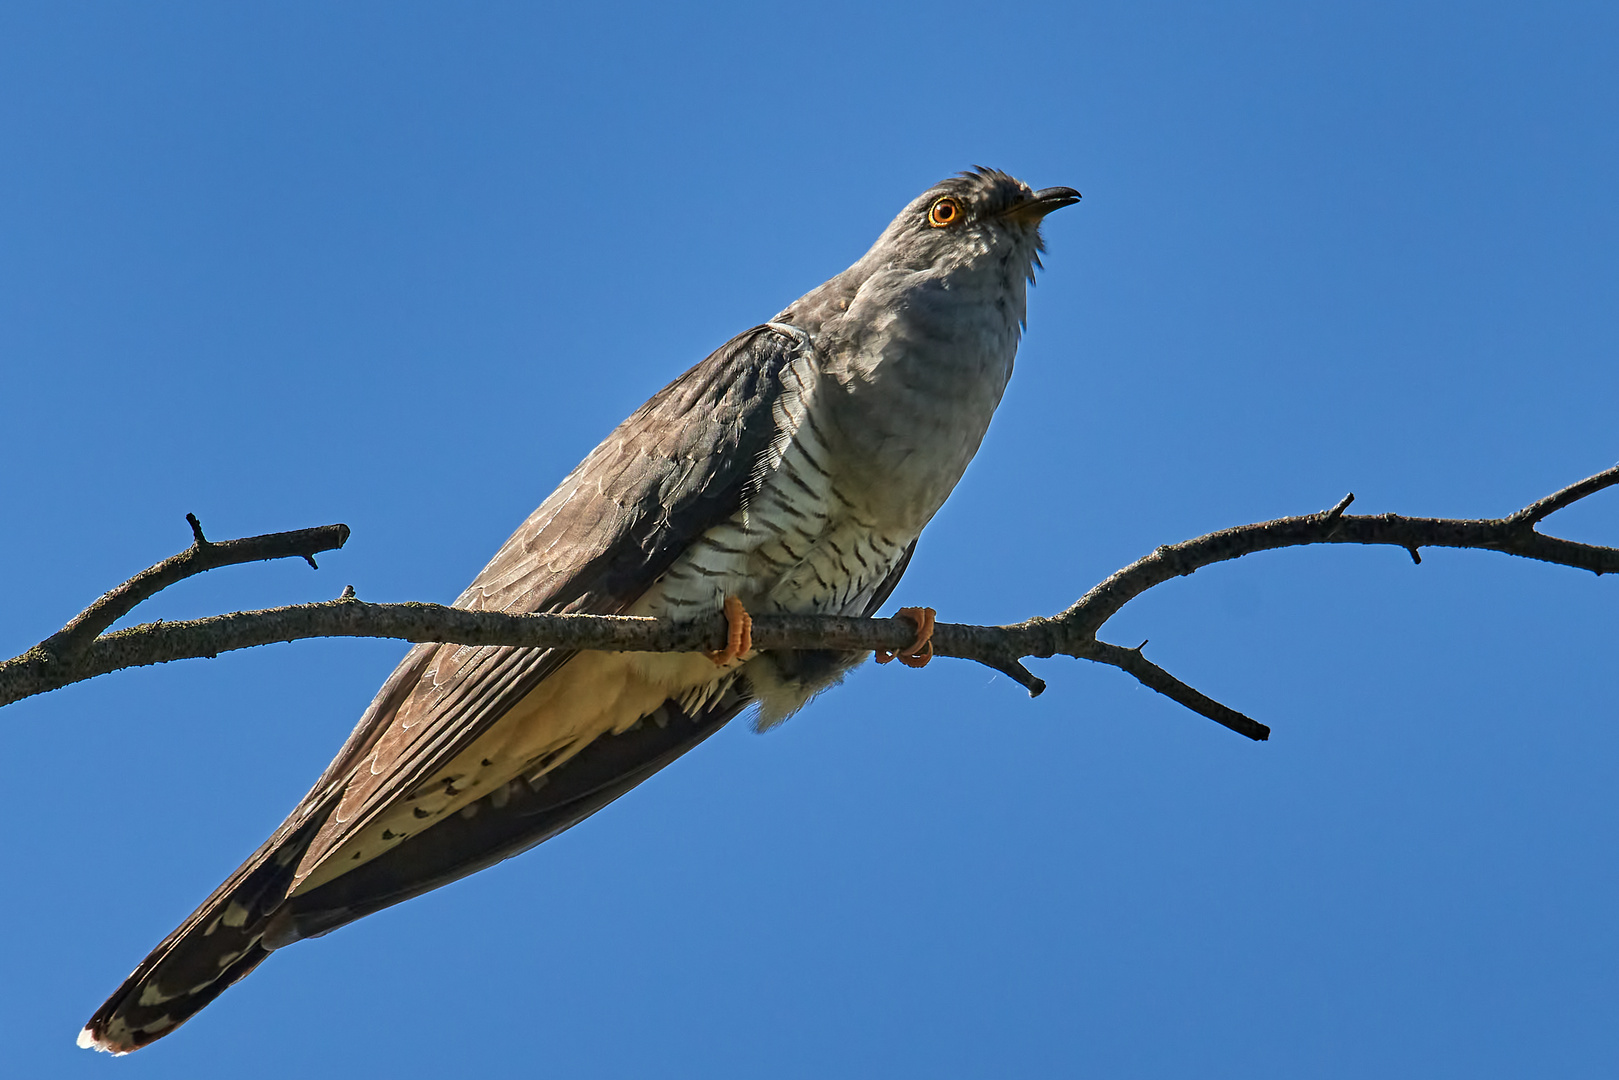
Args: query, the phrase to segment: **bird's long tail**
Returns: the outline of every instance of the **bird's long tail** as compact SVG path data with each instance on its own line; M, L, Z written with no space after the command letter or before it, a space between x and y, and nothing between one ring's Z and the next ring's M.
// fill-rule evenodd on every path
M317 816L289 832L278 831L140 964L116 992L95 1013L78 1036L78 1045L122 1055L167 1035L261 963L271 952L262 941L268 923L290 888L297 862L311 841L321 818Z

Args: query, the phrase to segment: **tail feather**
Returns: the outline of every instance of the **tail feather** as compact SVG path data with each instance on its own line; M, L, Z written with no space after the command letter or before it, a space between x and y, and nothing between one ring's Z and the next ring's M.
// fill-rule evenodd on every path
M112 996L95 1012L78 1037L78 1046L120 1054L132 1052L173 1031L264 960L272 950L262 942L265 930L292 883L294 870L324 815L315 815L287 835L280 830L141 963Z

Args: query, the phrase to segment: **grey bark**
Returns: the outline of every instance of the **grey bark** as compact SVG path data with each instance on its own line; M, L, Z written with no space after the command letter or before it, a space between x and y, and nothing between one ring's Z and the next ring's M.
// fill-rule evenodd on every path
M174 622L156 622L107 633L114 622L169 584L223 566L277 558L306 558L343 546L350 530L341 524L215 543L208 541L195 517L188 515L195 539L190 548L138 574L103 596L59 631L21 655L0 663L0 705L128 667L201 657L277 642L324 637L377 637L423 642L632 651L705 651L724 646L725 622L720 617L689 623L631 617L475 612L426 603L382 604L358 600L349 588L336 600ZM1278 548L1320 544L1388 545L1404 548L1420 563L1420 548L1479 548L1603 574L1619 572L1619 548L1580 543L1541 534L1536 528L1547 516L1607 487L1619 485L1619 467L1615 465L1499 519L1458 519L1346 514L1352 494L1327 511L1235 527L1160 548L1106 578L1061 614L999 627L937 623L932 640L934 655L972 660L1002 671L1036 696L1046 687L1020 661L1062 655L1116 666L1155 691L1251 739L1264 740L1271 729L1188 686L1144 657L1141 647L1127 648L1098 639L1100 630L1124 605L1150 588L1208 565ZM901 650L913 644L917 627L907 618L865 619L837 616L756 616L752 640L761 649Z

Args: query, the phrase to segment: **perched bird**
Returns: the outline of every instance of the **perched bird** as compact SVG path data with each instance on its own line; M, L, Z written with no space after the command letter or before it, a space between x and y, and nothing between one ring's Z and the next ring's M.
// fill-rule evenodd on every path
M874 615L900 580L922 529L939 509L977 450L1010 376L1047 214L1081 198L1069 187L1033 189L1003 172L980 169L940 182L908 204L858 262L676 378L612 432L527 519L455 603L471 610L648 615L684 620L727 614L728 647L714 654L651 654L423 644L414 647L385 682L336 758L275 833L141 964L80 1032L79 1045L124 1054L167 1034L284 945L321 934L524 851L582 820L689 750L754 702L760 729L777 724L845 675L864 654L752 649L749 612ZM899 659L918 667L930 657L931 609L904 609L918 622L918 641Z

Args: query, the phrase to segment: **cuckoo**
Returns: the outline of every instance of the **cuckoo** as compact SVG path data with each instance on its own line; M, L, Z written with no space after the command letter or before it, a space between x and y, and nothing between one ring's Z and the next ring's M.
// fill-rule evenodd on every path
M171 1032L280 947L313 937L522 852L582 820L691 749L751 705L761 730L779 723L860 663L864 654L753 649L750 613L875 614L904 573L920 532L945 501L979 446L1013 369L1046 214L1080 200L1070 187L1034 189L1003 172L979 169L944 180L905 207L858 262L677 377L612 432L523 523L455 603L471 610L643 615L690 621L724 612L730 632L725 649L709 654L656 654L422 644L414 647L385 682L333 762L274 834L142 962L81 1031L80 1045L122 1054ZM917 667L929 658L933 610L912 608L918 640L897 659Z

